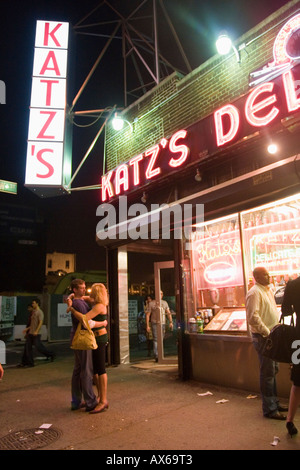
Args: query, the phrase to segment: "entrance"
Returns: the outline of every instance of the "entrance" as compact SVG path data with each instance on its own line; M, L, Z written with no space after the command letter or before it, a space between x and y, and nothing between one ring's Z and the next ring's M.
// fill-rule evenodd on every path
M175 286L174 265L174 261L166 261L162 262L154 262L154 269L155 291L155 298L160 304L160 321L158 324L157 332L158 350L158 363L163 364L174 364L178 362L177 341L177 334L175 304ZM163 300L167 302L172 318L173 326L173 330L170 328L168 315L165 314L165 307L167 306L160 301ZM163 293L161 298L161 292Z

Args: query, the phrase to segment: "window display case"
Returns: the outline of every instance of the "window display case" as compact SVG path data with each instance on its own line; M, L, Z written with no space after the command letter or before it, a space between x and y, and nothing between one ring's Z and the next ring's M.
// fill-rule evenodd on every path
M189 332L244 335L248 333L245 304L246 293L253 285L253 271L255 267L261 266L266 267L270 274L278 309L279 317L285 286L289 279L297 278L300 274L300 194L237 214L202 223L195 226L188 241L190 249L185 251L182 265L184 273L186 316ZM210 310L212 313L209 317L205 312Z

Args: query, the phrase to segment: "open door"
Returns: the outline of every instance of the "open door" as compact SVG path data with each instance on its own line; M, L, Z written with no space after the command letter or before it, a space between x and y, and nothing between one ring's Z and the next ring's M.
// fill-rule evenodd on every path
M174 261L167 261L165 262L158 262L154 263L155 295L156 301L160 303L161 318L158 327L157 335L158 341L158 363L163 364L176 364L178 361L177 338L176 318L175 309L175 286ZM169 316L166 312L166 304L161 301L163 300L167 303L172 316L173 324L173 331L170 327ZM161 292L163 292L162 299L161 296Z

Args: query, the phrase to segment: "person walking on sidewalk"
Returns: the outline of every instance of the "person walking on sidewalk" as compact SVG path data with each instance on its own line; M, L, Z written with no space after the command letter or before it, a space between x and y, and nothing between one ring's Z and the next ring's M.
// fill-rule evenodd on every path
M152 300L147 304L146 309L146 330L149 334L152 328L153 344L153 350L154 354L155 362L158 362L158 329L161 324L162 330L162 334L164 338L166 330L166 318L168 318L169 322L168 324L170 331L173 331L173 326L172 315L170 311L168 303L163 299L163 291L160 291L160 300ZM151 326L149 325L151 321Z
M266 268L262 267L256 267L252 273L256 283L249 291L246 297L246 311L251 333L254 347L258 355L260 367L260 387L262 399L262 405L263 415L268 418L279 420L285 420L287 417L280 412L287 411L288 407L280 405L277 396L276 376L279 369L278 363L262 355L263 346L270 331L279 321L279 317L273 291L269 288L270 281L270 277Z
M45 345L41 341L41 336L40 331L43 324L44 318L44 314L40 307L40 298L35 298L32 302L32 310L31 315L29 321L29 325L24 331L26 337L26 341L21 365L20 363L18 367L27 367L25 366L34 367L33 350L34 345L37 351L46 356L46 358L53 361L55 356L53 352L47 349Z

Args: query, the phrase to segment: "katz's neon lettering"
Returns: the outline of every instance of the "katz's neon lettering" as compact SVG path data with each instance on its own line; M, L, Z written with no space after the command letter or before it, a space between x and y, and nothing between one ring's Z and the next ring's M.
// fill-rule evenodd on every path
M46 106L51 106L52 87L53 84L59 84L59 81L57 80L53 80L49 79L47 80L40 80L41 83L45 83L46 85Z
M44 38L43 45L47 47L49 46L49 38L50 36L56 46L57 47L61 47L61 44L60 44L55 36L55 34L62 25L62 23L58 23L51 32L50 29L50 24L51 23L47 22L45 24L44 34Z
M139 185L140 181L139 162L144 159L142 154L140 154L129 161L129 165L133 166L134 180L134 184L135 186Z
M36 176L39 178L49 178L53 175L54 171L54 169L52 165L42 158L44 153L49 153L53 154L53 150L51 149L46 149L48 148L40 150L39 150L36 155L37 160L41 163L48 169L48 173L44 174L45 175L39 174L37 172Z
M187 134L187 130L180 130L172 136L169 146L171 152L173 153L177 153L181 152L181 156L180 157L176 159L172 158L169 162L170 167L177 167L182 165L186 160L189 154L189 149L186 145L182 144L183 145L176 145L178 139L185 138Z
M239 117L239 113L238 109L234 106L229 104L221 108L214 113L214 119L215 123L217 146L221 146L234 139L238 131L239 127L240 118ZM230 124L229 129L226 134L224 134L223 121L223 117L227 115L229 118Z
M259 127L268 125L272 121L273 121L280 111L277 107L273 106L269 113L264 116L260 117L255 114L268 107L276 102L278 97L274 94L256 103L255 102L260 95L264 93L271 93L274 87L274 83L270 82L257 86L250 94L246 102L245 109L245 113L247 121L253 126Z
M300 99L298 98L297 97L296 93L294 80L292 72L293 71L289 71L284 73L283 74L282 76L285 93L288 111L290 112L298 110L300 107Z
M117 195L119 195L121 191L121 186L123 186L123 191L127 191L129 186L128 167L125 163L117 168L116 173L115 191Z
M60 72L56 58L55 52L53 51L49 51L43 65L41 70L39 74L41 75L45 75L45 72L48 70L52 70L55 72L56 76L61 76L61 72ZM52 60L52 67L49 66L49 65Z
M151 156L151 158L146 171L146 178L149 179L154 178L152 177L156 176L161 173L161 168L159 167L153 169L154 166L159 152L159 145L155 145L154 147L145 152L145 156Z
M250 92L248 96L239 100L234 104L227 104L216 111L209 119L213 117L216 141L213 146L220 147L240 138L250 135L252 131L245 126L241 126L242 119L256 131L257 128L266 126L273 122L281 112L283 117L287 114L284 108L282 110L275 105L285 94L286 102L286 107L289 113L300 109L300 97L296 91L296 83L291 70L282 73L282 82L281 87L276 81L276 86L280 87L277 95L274 91L275 82L268 82L258 85ZM167 171L166 165L172 168L178 168L186 162L190 153L189 138L194 146L195 133L190 135L188 130L180 130L172 135L169 140L162 138L160 142L145 152L131 159L126 165L126 170L122 165L113 170L115 177L109 176L114 185L117 194L121 194L121 189L127 191L161 175ZM110 186L105 186L102 192L104 198L113 196L113 191L109 190ZM205 134L200 126L200 135L205 139ZM201 141L202 148L206 148L206 143ZM144 160L149 156L149 162ZM180 139L187 140L179 143ZM141 184L141 171L143 178Z
M109 198L113 197L114 193L113 191L113 187L111 181L110 182L113 172L112 170L108 175L106 175L102 176L101 181L102 200L103 201L107 200L106 199L107 193Z
M46 140L55 138L55 136L44 135L53 120L55 117L57 113L54 111L40 111L40 114L48 114L49 116L46 122L37 136L38 139L44 139Z

